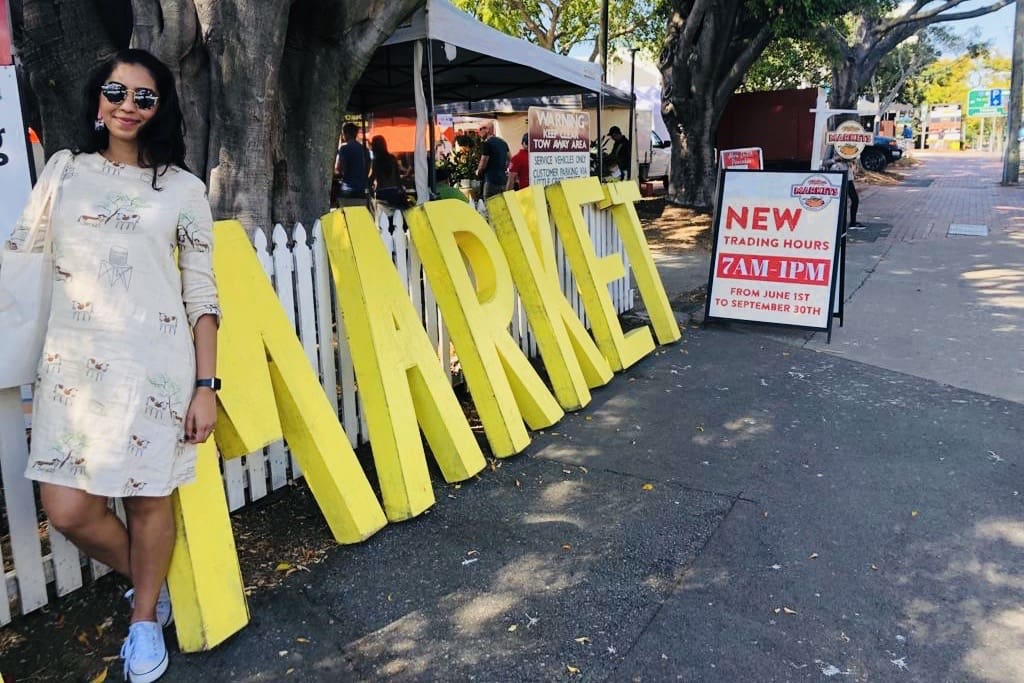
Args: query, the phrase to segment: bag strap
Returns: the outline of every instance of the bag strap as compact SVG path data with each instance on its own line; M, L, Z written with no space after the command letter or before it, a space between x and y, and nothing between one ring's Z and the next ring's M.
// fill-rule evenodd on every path
M43 226L45 220L44 253L48 254L52 253L52 238L53 234L51 218L58 192L62 183L64 174L74 155L69 153L55 165L52 176L49 180L49 184L43 205L36 217L32 228L29 232L25 243L31 248L35 244L39 231Z

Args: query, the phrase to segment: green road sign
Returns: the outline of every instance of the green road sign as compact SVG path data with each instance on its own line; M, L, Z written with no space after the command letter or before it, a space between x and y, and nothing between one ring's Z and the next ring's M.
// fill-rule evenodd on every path
M967 117L1003 117L1007 115L1006 105L1009 98L1009 89L985 88L983 89L973 89L969 91L967 113Z

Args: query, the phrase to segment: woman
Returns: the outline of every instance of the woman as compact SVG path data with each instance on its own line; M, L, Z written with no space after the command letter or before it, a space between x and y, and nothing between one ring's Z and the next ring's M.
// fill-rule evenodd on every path
M388 152L386 141L384 137L379 135L373 137L371 141L372 160L370 178L370 183L374 190L374 196L377 201L392 207L402 208L405 204L405 195L401 185L401 178L400 169L395 157Z
M165 580L176 534L170 496L175 487L194 480L196 447L211 434L216 416L216 339L220 313L212 266L212 220L203 182L186 171L182 117L171 71L149 52L125 49L96 70L85 85L79 148L58 152L48 161L7 248L42 250L44 236L38 235L27 245L28 231L42 211L50 183L60 183L49 217L54 255L54 283L51 310L35 394L32 447L25 476L40 482L41 499L51 524L92 558L106 564L133 581L131 626L123 650L126 677L133 683L147 683L160 677L169 664L161 629L172 620ZM106 506L110 497L124 497L127 527Z

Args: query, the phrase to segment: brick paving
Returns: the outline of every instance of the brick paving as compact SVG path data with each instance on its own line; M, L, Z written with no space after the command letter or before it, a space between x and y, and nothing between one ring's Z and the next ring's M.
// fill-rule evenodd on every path
M971 152L943 152L915 151L914 156L922 163L915 167L901 168L899 172L905 173L909 182L892 186L861 186L860 219L867 223L879 221L893 224L888 239L902 242L946 238L950 223L986 224L992 235L1024 228L1024 187L1001 187L1002 163L998 156ZM928 180L932 183L925 187L910 184Z

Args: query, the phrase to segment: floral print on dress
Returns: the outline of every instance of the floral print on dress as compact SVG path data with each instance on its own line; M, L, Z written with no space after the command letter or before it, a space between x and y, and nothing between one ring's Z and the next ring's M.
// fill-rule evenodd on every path
M158 191L152 187L152 170L107 164L99 154L81 154L70 161L74 171L61 186L50 223L55 266L52 305L35 398L31 452L25 474L31 479L77 488L102 496L164 496L195 477L196 446L184 440L184 423L195 377L193 341L189 331L200 314L220 314L212 264L212 219L202 183L191 174L171 168L157 174ZM55 174L48 163L28 205L35 206ZM27 231L17 246L41 251L42 238L27 244ZM20 217L15 227L36 225L30 209Z
M113 288L118 284L122 284L126 292L130 288L134 267L128 262L128 252L126 248L114 246L110 248L107 258L101 261L97 277L98 280Z
M93 313L93 303L90 301L86 301L72 300L72 316L74 320L81 322L86 322L90 321Z
M36 460L32 463L31 468L37 470L50 473L65 469L74 476L80 476L85 474L85 459L82 451L88 446L88 438L84 434L76 432L66 432L57 440L51 444L50 453L53 457L49 460Z
M190 212L183 212L179 214L177 226L177 234L178 246L183 250L189 250L204 253L210 251L211 246L199 233L199 226L195 217Z

